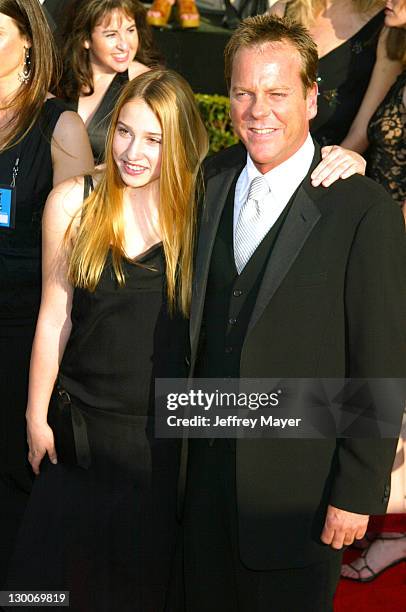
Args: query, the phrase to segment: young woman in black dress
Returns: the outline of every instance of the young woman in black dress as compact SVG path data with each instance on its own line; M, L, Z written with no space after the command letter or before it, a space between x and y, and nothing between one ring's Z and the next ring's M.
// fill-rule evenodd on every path
M66 107L48 93L57 83L57 62L51 34L38 0L0 0L0 165L1 205L4 207L8 188L14 184L16 210L14 227L9 227L5 208L1 209L0 224L0 385L1 389L0 420L0 587L3 582L8 557L31 486L32 472L26 461L25 412L27 401L29 359L41 294L41 278L40 233L42 213L46 198L54 185L93 168L92 154L84 125L76 113L66 112Z
M102 161L105 148L105 137L114 107L123 86L130 80L159 63L159 57L153 43L152 32L146 21L146 10L138 0L73 0L69 8L65 29L62 37L65 42L62 51L64 67L60 88L60 95L68 102L71 109L77 111L86 125L96 164Z
M94 190L81 204L88 180L81 178L66 182L52 192L45 208L43 232L43 293L33 349L27 416L30 465L38 476L23 523L10 572L8 588L70 590L70 610L88 612L134 611L155 612L180 609L167 601L167 591L173 566L178 448L177 441L154 438L152 407L154 375L185 375L184 319L189 309L199 167L207 151L207 137L189 85L173 71L148 71L126 85L117 103L107 141L106 168L93 176Z

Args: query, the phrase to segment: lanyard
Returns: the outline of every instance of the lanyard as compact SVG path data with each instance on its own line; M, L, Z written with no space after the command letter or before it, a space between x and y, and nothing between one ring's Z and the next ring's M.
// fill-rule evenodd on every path
M18 174L22 147L22 143L20 142L17 147L17 154L12 171L12 176L10 185L0 185L0 230L11 230L15 228L16 206L16 181Z

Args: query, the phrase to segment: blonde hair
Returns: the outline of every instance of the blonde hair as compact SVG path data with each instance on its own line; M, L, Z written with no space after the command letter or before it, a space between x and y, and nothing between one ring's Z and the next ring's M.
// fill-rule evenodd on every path
M405 28L390 27L389 30L386 42L387 56L392 60L396 60L401 62L404 67L406 64L406 32Z
M323 10L326 4L325 0L289 0L286 9L286 16L298 21L307 27L311 26L316 18ZM352 0L352 1L357 12L364 13L371 13L379 8L383 8L385 3L384 0Z
M0 153L20 142L28 134L41 114L48 91L55 89L60 75L60 66L52 34L38 0L0 0L0 13L13 19L21 35L26 37L32 45L29 51L30 63L30 71L27 83L21 85L11 101L0 109L11 111L12 117L11 121L5 126L9 131L0 146Z
M172 312L176 305L186 316L190 306L196 214L196 205L202 183L200 165L207 153L208 147L207 134L197 108L191 88L185 80L175 72L167 70L153 70L142 74L125 86L116 105L107 139L106 150L106 167L96 188L84 202L80 226L76 235L70 259L68 275L73 285L94 291L98 283L110 249L111 250L114 275L121 287L126 282L121 262L124 256L123 190L125 186L113 157L113 139L121 110L126 103L134 99L141 99L149 106L159 120L162 130L162 154L158 216L166 264L166 286L169 305ZM66 241L70 240L73 225L67 230Z
M317 47L306 28L301 24L288 18L280 18L274 15L262 14L244 19L233 33L225 48L224 55L225 77L228 87L230 87L234 59L240 49L260 46L269 43L285 41L291 44L300 55L302 66L300 74L303 86L304 95L306 98L308 89L312 87L317 77L318 60Z

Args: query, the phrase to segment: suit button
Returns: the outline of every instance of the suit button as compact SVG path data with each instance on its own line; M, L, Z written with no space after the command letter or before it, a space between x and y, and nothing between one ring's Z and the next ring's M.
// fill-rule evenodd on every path
M230 318L229 321L228 321L230 325L235 325L237 321L235 318Z
M233 347L229 346L225 347L225 353L227 354L231 354L233 350Z
M239 297L241 296L243 292L240 290L234 290L233 292L233 296L235 297Z

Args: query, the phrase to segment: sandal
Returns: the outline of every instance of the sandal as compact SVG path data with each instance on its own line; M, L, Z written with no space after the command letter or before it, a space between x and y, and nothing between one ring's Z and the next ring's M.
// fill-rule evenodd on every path
M363 583L369 582L373 580L386 570L406 561L406 557L402 552L401 556L394 560L377 571L373 570L370 565L370 561L368 561L368 554L371 550L369 546L362 552L361 556L351 563L343 565L342 570L346 567L350 568L357 576L347 576L341 572L341 578ZM392 537L377 536L374 542L381 541L387 541L392 540L394 541L404 539L406 540L406 534L402 533ZM360 567L356 567L355 564L361 560L362 564ZM366 569L369 575L365 576L361 575Z
M180 24L182 29L191 28L198 28L200 25L200 15L194 0L177 0L177 14L178 20Z
M147 22L150 26L161 27L167 25L170 18L174 0L154 0L150 8L147 12Z

